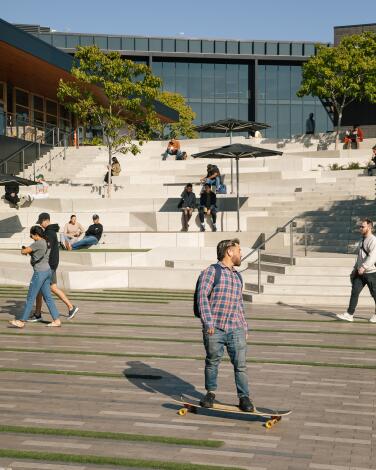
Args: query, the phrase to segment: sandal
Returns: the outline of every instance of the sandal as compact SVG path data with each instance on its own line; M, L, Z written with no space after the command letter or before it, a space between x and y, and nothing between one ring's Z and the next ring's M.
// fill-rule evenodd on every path
M51 322L46 325L48 327L61 327L61 323L59 320L59 323L57 323L54 321Z
M12 320L7 323L9 323L9 327L14 328L18 328L20 329L24 328L25 324L23 321L19 320Z

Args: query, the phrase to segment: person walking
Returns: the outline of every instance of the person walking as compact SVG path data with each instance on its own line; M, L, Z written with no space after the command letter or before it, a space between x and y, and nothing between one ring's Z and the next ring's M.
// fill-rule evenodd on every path
M366 284L375 302L375 312L369 320L372 323L376 323L376 243L376 237L372 234L373 228L373 223L370 219L366 218L360 222L359 228L362 238L359 243L356 262L350 276L350 278L352 285L351 295L347 311L341 314L336 315L338 319L350 322L354 322L354 315L358 302L359 296Z
M197 309L202 322L203 334L203 341L206 353L205 366L205 388L207 392L205 396L200 402L201 406L208 408L213 408L217 386L218 368L224 352L225 346L234 369L236 387L239 400L239 407L242 411L249 412L254 411L254 406L249 397L249 392L246 362L248 327L245 316L242 292L243 283L240 274L233 268L241 265L241 252L240 243L238 239L220 241L217 246L217 253L218 263L210 266L202 272L199 278L196 291Z
M68 319L71 319L75 316L79 309L78 307L73 305L65 294L57 285L57 276L56 272L59 264L59 246L57 234L59 230L59 224L50 224L50 215L47 213L41 213L38 217L37 224L43 228L47 239L50 245L49 264L52 272L51 279L51 291L68 307ZM28 321L33 322L42 321L42 295L40 292L36 299L36 309L34 314L30 317Z
M59 318L59 313L51 294L51 287L50 287L52 272L49 263L49 259L51 247L47 237L43 229L39 226L33 226L30 230L30 237L35 241L28 247L23 247L21 251L23 255L30 255L31 259L31 263L34 272L30 283L28 292L22 315L19 319L14 319L9 322L10 326L16 328L23 328L28 320L30 316L34 303L40 291L47 305L53 321L46 326L53 327L61 327L61 322Z

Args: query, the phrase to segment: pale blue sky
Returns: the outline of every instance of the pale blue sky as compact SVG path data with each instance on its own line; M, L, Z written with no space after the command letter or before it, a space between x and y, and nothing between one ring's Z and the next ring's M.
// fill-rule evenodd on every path
M245 39L297 40L333 42L333 26L376 22L376 0L370 0L260 0L174 0L63 0L59 1L43 0L17 0L13 1L1 0L0 17L9 22L45 25L60 31L157 36L206 37Z

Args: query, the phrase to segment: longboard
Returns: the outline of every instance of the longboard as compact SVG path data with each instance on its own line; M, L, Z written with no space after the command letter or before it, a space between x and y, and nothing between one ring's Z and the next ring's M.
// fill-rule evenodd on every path
M270 429L275 424L281 421L282 417L288 415L293 411L289 410L278 410L261 407L255 408L254 412L245 412L235 405L216 402L214 403L212 408L205 408L201 406L199 401L183 396L177 397L173 397L173 400L183 406L178 411L179 416L185 416L188 412L197 413L197 410L201 408L208 411L213 410L228 413L247 415L257 416L269 418L265 423L265 428Z

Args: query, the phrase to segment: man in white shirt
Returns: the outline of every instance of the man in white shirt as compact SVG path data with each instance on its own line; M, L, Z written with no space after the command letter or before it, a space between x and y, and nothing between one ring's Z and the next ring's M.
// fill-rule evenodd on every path
M361 221L359 228L362 238L359 243L358 250L357 259L350 277L352 288L349 306L346 312L337 315L337 319L353 322L354 320L354 314L358 301L359 296L363 288L367 285L372 296L375 302L375 311L376 313L376 237L372 234L373 228L373 222L367 218ZM372 323L376 323L376 314L375 312L369 320Z

